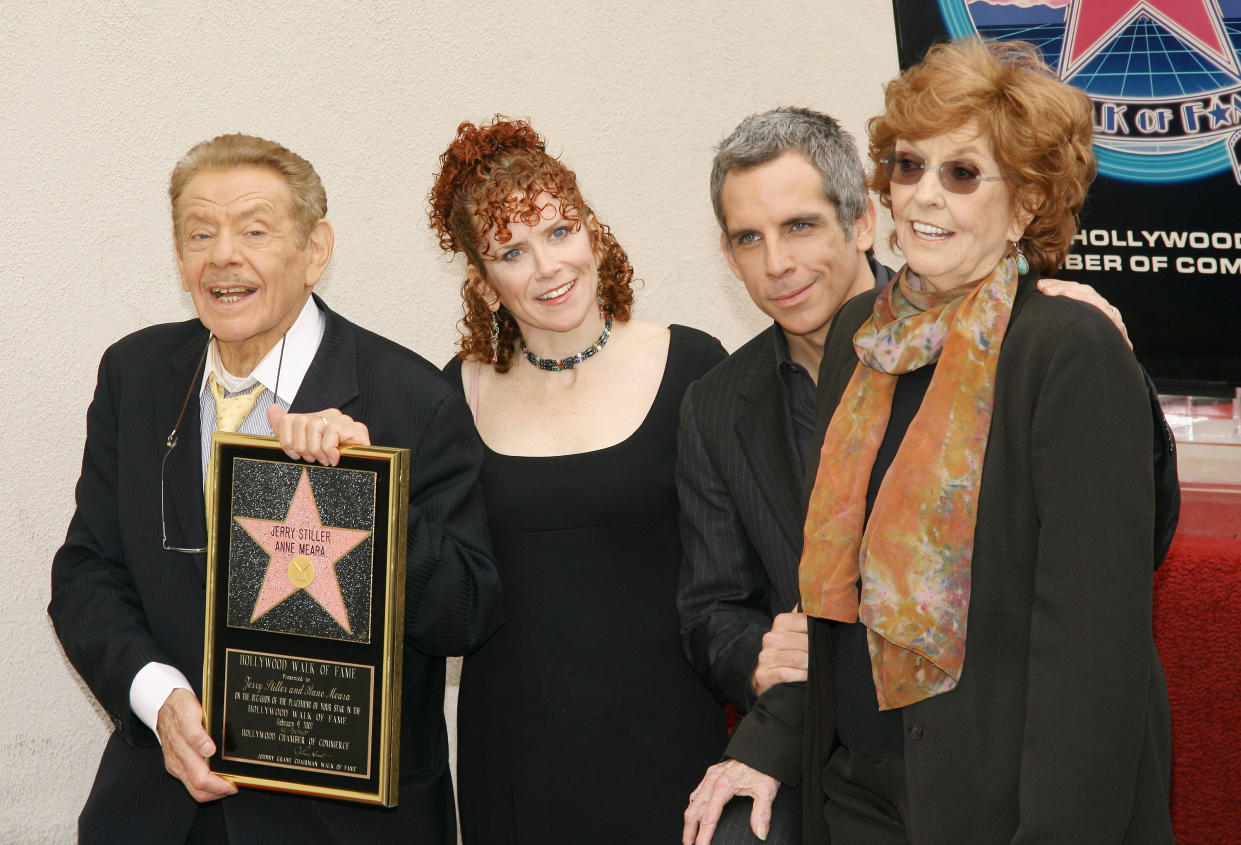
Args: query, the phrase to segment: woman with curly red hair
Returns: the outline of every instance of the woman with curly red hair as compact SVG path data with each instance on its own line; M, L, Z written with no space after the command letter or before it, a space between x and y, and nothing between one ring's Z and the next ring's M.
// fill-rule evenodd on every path
M683 798L726 740L723 710L694 674L681 652L675 597L681 554L674 475L678 405L687 386L726 354L714 338L681 326L665 327L632 319L632 270L621 246L584 200L572 171L545 151L545 143L528 123L498 118L481 126L463 122L445 153L431 196L430 221L445 251L466 255L460 354L446 369L468 398L486 449L483 474L491 531L506 598L505 626L465 662L458 709L460 809L465 843L636 843L667 841L679 827Z

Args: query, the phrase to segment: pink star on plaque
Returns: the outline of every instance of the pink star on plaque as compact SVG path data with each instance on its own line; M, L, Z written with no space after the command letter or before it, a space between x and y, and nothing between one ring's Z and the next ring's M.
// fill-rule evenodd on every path
M1211 61L1230 74L1241 77L1241 69L1225 28L1223 16L1218 0L1070 0L1066 21L1065 46L1061 57L1060 77L1067 80L1140 15L1156 22L1175 35L1199 55Z
M233 519L271 556L250 622L255 621L300 589L304 589L347 633L352 633L335 569L336 563L370 535L370 531L323 526L307 472L304 467L284 521L239 517Z

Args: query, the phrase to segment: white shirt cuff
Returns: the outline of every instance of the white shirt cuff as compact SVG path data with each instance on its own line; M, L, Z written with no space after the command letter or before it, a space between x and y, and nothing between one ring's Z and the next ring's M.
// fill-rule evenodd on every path
M189 682L183 674L173 666L156 662L150 662L137 673L131 683L129 698L130 707L137 716L158 736L156 729L158 711L173 690L180 688L193 692Z

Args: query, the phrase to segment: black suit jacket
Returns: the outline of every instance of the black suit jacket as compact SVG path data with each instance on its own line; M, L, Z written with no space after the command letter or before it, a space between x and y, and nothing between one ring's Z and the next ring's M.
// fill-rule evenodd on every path
M755 700L749 681L764 633L770 629L774 614L791 610L798 600L797 568L802 542L801 471L795 449L787 400L778 371L775 334L782 330L774 323L689 387L682 402L678 437L677 484L684 555L677 598L683 645L690 662L719 698L746 712Z
M129 709L129 687L137 671L152 660L174 665L185 674L201 698L205 557L161 550L159 472L165 441L191 384L209 334L197 320L148 328L122 339L105 353L87 420L87 437L73 520L52 567L51 617L66 654L115 724L79 824L81 842L183 842L197 808L179 781L166 774L156 737ZM397 841L451 845L456 839L443 710L444 656L470 651L499 626L502 605L499 581L492 561L484 505L478 481L482 449L463 400L425 359L328 311L316 298L326 317L325 335L290 410L303 413L333 406L368 424L373 443L411 449L399 805L395 811L245 788L221 802L231 843ZM167 465L168 533L172 545L204 546L206 537L197 401L192 399Z
M1150 458L1150 444L1160 442L1140 369L1104 317L1088 306L1035 293L1032 279L1023 279L999 361L992 426L979 491L965 665L958 688L902 709L911 842L1172 842L1168 813L1169 723L1167 695L1150 625L1153 534L1158 561L1163 539L1156 532L1156 480ZM832 743L832 672L827 623L811 620L811 676L807 685L779 685L763 697L735 735L728 754L772 771L798 757L803 760L806 842L825 842L820 776ZM824 430L856 364L851 335L872 310L870 292L845 304L829 337L820 377L819 433ZM758 745L768 759L748 758L733 747Z
M799 600L797 573L803 542L802 468L797 454L785 387L778 369L777 341L781 328L774 323L693 384L683 398L678 437L677 487L681 508L680 523L684 553L678 595L683 647L689 660L717 697L744 712L755 703L750 680L763 636L771 627L774 614L791 611ZM871 258L870 265L878 288L892 277L889 269Z

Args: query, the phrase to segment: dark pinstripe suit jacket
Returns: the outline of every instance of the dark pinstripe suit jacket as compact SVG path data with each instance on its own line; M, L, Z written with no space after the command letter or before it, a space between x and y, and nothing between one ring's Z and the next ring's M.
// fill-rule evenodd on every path
M684 558L678 597L683 645L690 662L719 698L746 712L755 700L749 681L764 633L770 629L775 614L792 610L799 599L797 575L803 540L804 513L803 472L795 448L787 397L778 370L776 339L781 328L774 323L693 384L683 399L679 434L677 476ZM892 271L872 258L869 262L877 287L888 283Z
M791 610L798 600L797 568L802 542L801 470L795 452L787 400L778 374L775 334L781 330L775 323L691 385L683 400L678 441L677 486L681 507L681 526L684 554L678 597L683 645L690 662L718 697L745 712L755 700L749 680L765 632L770 630L773 614Z
M165 441L189 388L208 333L195 320L146 328L121 340L105 353L87 420L87 437L74 517L53 563L50 614L66 654L115 725L79 823L81 842L173 843L184 840L197 808L179 781L166 774L156 738L129 709L128 690L135 673L150 660L178 666L200 694L206 556L161 551L159 469ZM373 442L411 449L399 809L389 810L247 789L222 802L232 843L406 842L455 844L455 825L443 713L444 655L468 652L499 626L502 605L478 477L483 451L462 396L447 385L436 368L408 350L348 322L317 301L327 317L324 338L291 408L303 412L335 407L368 424ZM197 406L192 406L167 464L169 541L182 545L206 545Z
M798 599L797 570L802 541L801 469L796 455L787 398L778 370L776 333L782 330L775 323L691 385L682 402L678 442L677 483L684 554L678 596L683 646L693 666L718 697L745 712L755 700L749 679L765 632L769 630L775 613L791 610ZM776 799L768 841L775 843L800 842L800 793L782 787ZM747 845L758 842L749 828L749 802L733 801L724 810L712 841L719 845ZM793 766L785 783L796 783L801 772Z

